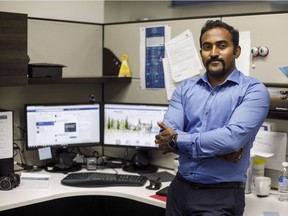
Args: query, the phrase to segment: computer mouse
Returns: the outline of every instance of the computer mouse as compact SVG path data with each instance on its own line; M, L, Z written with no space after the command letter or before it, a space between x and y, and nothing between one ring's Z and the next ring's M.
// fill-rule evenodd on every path
M147 189L152 190L159 190L160 189L162 185L160 181L154 180L149 180L150 182L151 183L147 186L146 187Z

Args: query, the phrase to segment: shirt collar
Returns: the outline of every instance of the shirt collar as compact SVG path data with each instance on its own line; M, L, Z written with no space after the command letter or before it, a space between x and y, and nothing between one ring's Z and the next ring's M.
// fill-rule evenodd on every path
M239 76L240 72L236 67L232 72L227 78L221 85L225 84L225 83L230 82L237 83L237 85L240 81L240 77ZM203 82L207 84L209 84L208 80L207 71L206 73L199 77L198 81L196 82L199 83L203 83Z

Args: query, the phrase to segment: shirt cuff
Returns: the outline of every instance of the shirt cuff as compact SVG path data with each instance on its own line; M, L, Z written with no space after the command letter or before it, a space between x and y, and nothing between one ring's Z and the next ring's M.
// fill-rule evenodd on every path
M178 136L177 137L177 146L179 149L178 151L181 153L187 153L193 156L197 151L196 152L195 145L196 147L195 143L197 142L198 138L199 135L195 134L188 134L184 132L179 132L177 131Z

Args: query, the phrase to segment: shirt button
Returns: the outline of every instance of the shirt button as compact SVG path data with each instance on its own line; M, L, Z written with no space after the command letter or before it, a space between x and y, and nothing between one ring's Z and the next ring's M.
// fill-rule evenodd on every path
M205 115L208 115L208 112L206 112Z
M214 92L212 92L211 95L214 96Z

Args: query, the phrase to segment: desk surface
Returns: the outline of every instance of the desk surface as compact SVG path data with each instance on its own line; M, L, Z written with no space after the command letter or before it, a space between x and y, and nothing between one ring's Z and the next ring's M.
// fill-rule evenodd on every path
M61 180L66 176L60 173L48 173L43 171L39 173L48 174L51 176L49 186L46 188L36 188L34 189L24 188L20 186L10 191L0 191L0 211L6 210L29 205L60 198L91 195L96 196L102 196L120 197L129 199L155 206L165 208L166 203L160 200L150 197L150 196L155 194L156 191L146 189L146 186L150 183L148 182L142 187L111 187L89 188L75 187L65 186L61 184ZM259 198L253 193L246 195L246 206L244 216L263 216L265 212L278 212L282 216L288 216L288 202L284 203L277 200L277 191L273 191L267 198ZM103 170L96 170L100 172L108 172L112 173L116 171L109 169L105 169ZM162 188L169 185L170 181L162 183ZM117 173L125 173L120 168ZM158 171L167 171L161 169Z
M103 195L104 196L121 197L133 200L160 207L165 208L165 202L149 197L155 194L156 190L149 190L145 187L149 185L149 181L142 187L124 187L120 186L114 187L100 187L96 188L74 187L66 186L61 184L61 180L67 175L60 173L49 173L42 171L39 173L48 174L51 176L50 181L48 188L32 188L30 189L21 187L21 185L12 190L8 191L0 191L0 211L33 204L51 200L61 198L76 196L94 195L97 196ZM111 169L105 169L103 170L97 170L97 172L104 172L115 173L115 171ZM162 182L162 188L169 185L171 182ZM128 173L121 170L122 169L117 170L118 173Z

